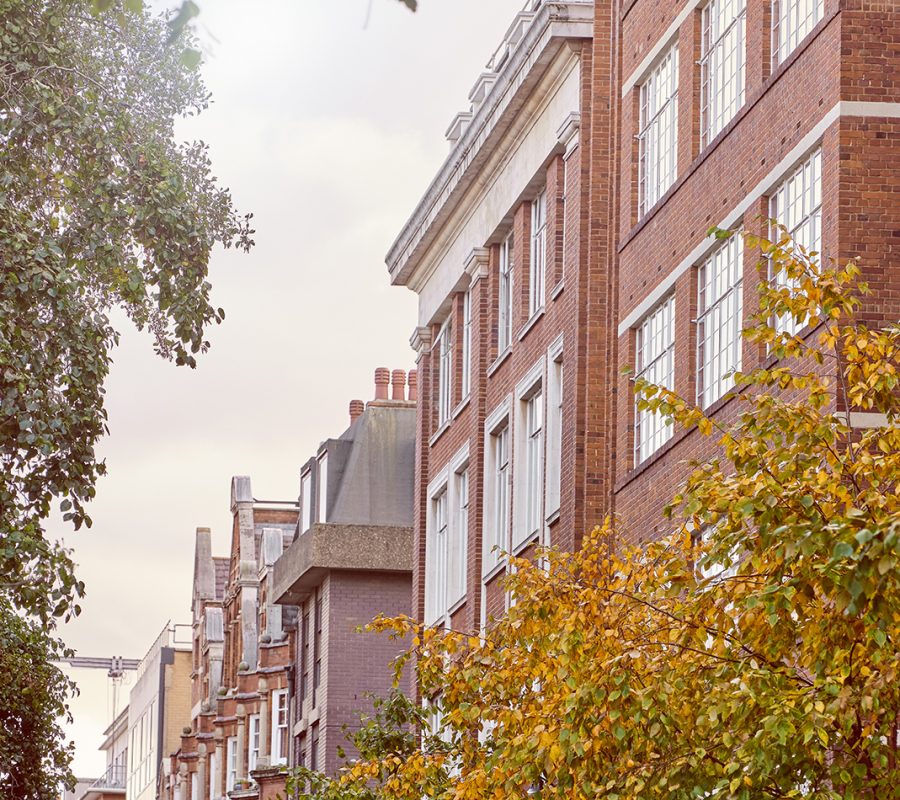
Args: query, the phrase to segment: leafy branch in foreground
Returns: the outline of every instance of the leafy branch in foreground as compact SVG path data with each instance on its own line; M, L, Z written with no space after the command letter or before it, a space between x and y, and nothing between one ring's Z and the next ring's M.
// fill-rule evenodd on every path
M217 184L203 143L176 143L173 129L176 118L201 111L210 100L197 71L186 67L168 41L166 20L116 4L118 15L95 15L90 0L0 0L0 140L4 149L0 173L0 585L20 609L43 620L77 611L83 585L75 577L69 552L45 538L44 525L55 500L76 529L91 522L86 509L105 466L95 458L95 445L106 429L103 386L118 335L108 316L114 308L124 312L138 328L150 330L159 355L190 367L208 346L204 330L223 319L224 312L211 306L208 262L213 246L251 248L249 218L236 215L229 193Z
M641 406L715 439L718 458L697 465L668 510L673 534L641 547L625 547L612 521L590 534L577 554L544 549L538 562L513 558L508 585L517 602L486 631L466 633L425 627L407 618L377 619L371 628L414 638L398 669L414 663L421 695L442 709L439 731L413 752L366 753L309 795L326 800L361 797L400 800L542 796L620 800L720 798L899 798L897 755L900 712L900 505L900 429L897 425L900 333L895 325L874 331L856 320L864 292L855 261L836 269L784 238L772 243L747 235L746 242L763 250L762 268L786 274L778 287L763 281L759 319L745 335L779 358L738 377L731 422L712 418L668 390L638 384ZM788 314L809 327L804 339L771 322ZM871 428L852 428L850 412L868 412Z

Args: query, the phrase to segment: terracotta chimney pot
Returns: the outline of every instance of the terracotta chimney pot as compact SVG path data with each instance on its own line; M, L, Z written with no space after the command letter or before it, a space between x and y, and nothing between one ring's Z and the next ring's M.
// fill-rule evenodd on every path
M375 400L384 400L388 399L388 386L390 382L390 371L384 367L375 369Z
M413 369L408 372L408 384L409 388L408 395L408 400L415 403L417 399L417 370Z
M356 399L350 401L349 408L350 420L351 424L364 412L365 408L363 401Z
M391 399L401 401L405 400L406 371L400 369L395 369L392 373L391 380L392 388Z

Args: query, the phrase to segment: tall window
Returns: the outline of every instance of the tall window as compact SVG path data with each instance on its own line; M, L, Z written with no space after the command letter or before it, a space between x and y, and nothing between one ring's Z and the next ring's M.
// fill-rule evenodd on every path
M712 140L734 116L744 102L745 84L745 24L746 0L711 0L703 10L703 27L701 68L702 72L702 89L701 126L704 146Z
M454 480L455 502L455 523L453 527L451 565L449 577L449 595L448 602L452 604L461 599L466 593L466 579L468 532L468 510L469 502L468 469L456 473Z
M501 353L509 347L511 343L513 300L513 237L511 232L500 246L498 301L498 353Z
M674 382L674 297L669 297L644 320L637 332L636 353L636 375L653 383L671 390ZM672 437L672 423L657 412L636 409L635 441L636 463L641 463Z
M678 54L676 42L664 55L640 89L639 176L639 215L643 216L660 198L674 182L677 169L677 110Z
M260 714L252 714L249 718L248 765L248 773L256 769L259 754L260 744Z
M303 533L309 529L312 523L313 516L312 503L312 478L311 471L308 471L301 476L301 527L300 532Z
M560 508L561 464L563 385L563 363L561 353L556 359L550 362L548 373L547 420L547 448L546 513L548 517Z
M773 24L773 60L775 65L782 63L823 17L824 9L824 0L773 0L772 16Z
M500 562L500 554L494 548L504 551L509 550L509 534L510 512L509 506L510 462L510 430L508 422L503 427L492 434L490 438L491 460L491 470L488 474L492 496L491 535L486 537L485 564L488 568Z
M226 745L227 751L226 791L230 791L234 788L237 778L237 737L228 737Z
M310 769L316 772L319 768L319 746L320 732L319 723L317 722L311 726Z
M721 244L700 268L698 292L698 403L704 409L726 393L734 384L734 372L741 369L742 278L743 241L738 234Z
M530 536L541 528L541 513L543 490L543 395L539 391L526 402L526 460L525 535Z
M328 454L326 450L318 459L317 478L317 522L323 523L327 521L328 464Z
M303 607L303 613L301 627L302 640L301 643L300 683L299 692L299 703L298 714L302 716L304 703L306 699L309 682L310 648L310 616L309 603L305 603Z
M428 572L426 584L428 590L426 598L428 608L426 614L429 625L443 616L447 609L448 532L449 527L447 487L444 487L438 495L432 499L432 532L426 545L431 552L426 552L426 559L428 563Z
M219 783L218 780L218 766L215 752L209 754L209 765L208 769L209 775L209 798L215 798L218 790Z
M452 352L451 337L452 330L449 318L442 327L438 335L435 345L438 358L438 378L437 385L438 395L437 400L438 424L441 425L450 419L452 391L451 393L451 385Z
M313 708L317 703L317 691L320 685L321 681L322 642L323 622L323 603L322 590L317 588L314 607L314 629L313 676L312 701Z
M464 294L463 299L463 321L462 342L461 365L462 372L461 379L461 398L465 398L469 394L470 386L471 358L471 290L467 290Z
M787 228L795 244L803 246L808 252L821 250L822 199L822 158L821 149L817 149L781 184L774 191L770 199L769 217ZM787 313L773 321L777 331L796 334L803 326ZM796 289L797 281L790 279L783 271L771 276L776 286ZM773 237L779 236L773 232Z
M546 226L546 192L542 191L531 204L531 243L529 281L529 317L535 313L544 305L545 293Z
M287 689L279 689L272 692L271 748L273 765L285 764L287 760L289 741L289 732L288 727L289 723L288 694Z

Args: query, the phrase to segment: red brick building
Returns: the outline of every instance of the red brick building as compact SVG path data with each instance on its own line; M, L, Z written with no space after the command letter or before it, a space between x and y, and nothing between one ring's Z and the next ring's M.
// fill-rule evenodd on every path
M191 722L181 737L181 748L171 756L168 800L212 800L227 796L266 800L284 794L284 771L290 756L289 707L290 672L294 642L289 630L294 619L271 598L272 566L294 538L299 512L297 503L260 501L253 497L249 476L232 478L231 501L233 524L229 556L213 556L209 528L197 528L192 598L193 634L191 685Z
M408 376L404 370L377 369L375 375L375 398L367 403L357 400L350 403L350 426L340 436L324 440L300 472L300 517L296 537L275 566L271 595L274 601L296 611L290 714L293 764L334 775L343 762L338 750L354 755L347 734L359 726L359 715L372 712L372 696L386 697L392 688L391 662L404 648L403 642L359 630L379 614L394 616L411 613L411 589L413 478L415 439L415 372Z
M657 416L636 411L630 379L619 376L623 365L668 386L726 418L737 404L725 398L733 371L758 364L765 355L742 340L740 330L756 306L758 255L705 235L711 225L764 231L770 216L785 224L802 244L843 260L858 254L874 294L862 314L875 322L900 316L900 274L895 263L900 233L899 87L900 11L896 3L871 0L621 0L611 3L533 1L516 17L491 63L472 88L470 109L456 117L448 132L452 150L386 256L392 281L419 295L419 319L411 342L417 353L420 381L417 428L413 585L416 613L427 622L472 630L503 611L508 600L499 585L506 566L496 551L527 552L536 541L571 548L612 510L625 537L635 542L665 532L660 512L688 471L687 460L710 455L710 444L696 433L676 433Z
M729 371L757 366L766 356L738 334L756 308L759 253L742 248L737 238L724 244L705 235L711 225L767 233L767 218L774 218L789 228L799 243L842 261L859 254L864 277L875 291L861 313L872 322L896 321L900 315L900 146L900 80L900 8L897 3L860 0L719 0L663 3L639 0L620 7L621 66L616 97L621 101L617 257L610 266L617 295L618 362L650 374L720 418L733 416L738 402L723 397L732 384ZM637 540L663 532L659 511L688 473L687 460L711 455L710 442L696 433L673 432L650 415L636 413L627 379L620 378L617 392L614 507L627 537Z

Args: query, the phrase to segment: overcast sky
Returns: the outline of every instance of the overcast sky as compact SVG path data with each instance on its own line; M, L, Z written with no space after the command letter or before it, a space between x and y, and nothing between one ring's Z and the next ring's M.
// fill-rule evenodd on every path
M81 617L63 629L64 639L82 655L142 657L167 620L189 623L194 529L211 525L217 553L228 554L230 476L248 473L256 498L296 499L299 467L323 439L344 431L350 399L372 399L374 367L411 368L414 364L408 340L416 322L414 294L390 285L383 257L448 152L445 131L523 0L422 0L415 15L395 0L202 0L198 29L207 51L203 72L215 100L210 110L180 127L183 138L201 138L209 144L215 172L231 190L238 208L254 212L257 245L250 255L216 251L211 266L214 304L225 308L226 322L209 333L213 347L193 372L156 359L148 337L126 330L107 385L110 435L100 446L109 471L92 506L93 529L71 534L61 524L51 529L73 547L87 594ZM104 671L77 671L83 694L74 702L77 776L98 776L106 766L98 746L112 710L109 683ZM174 6L177 0L158 0L156 7Z

